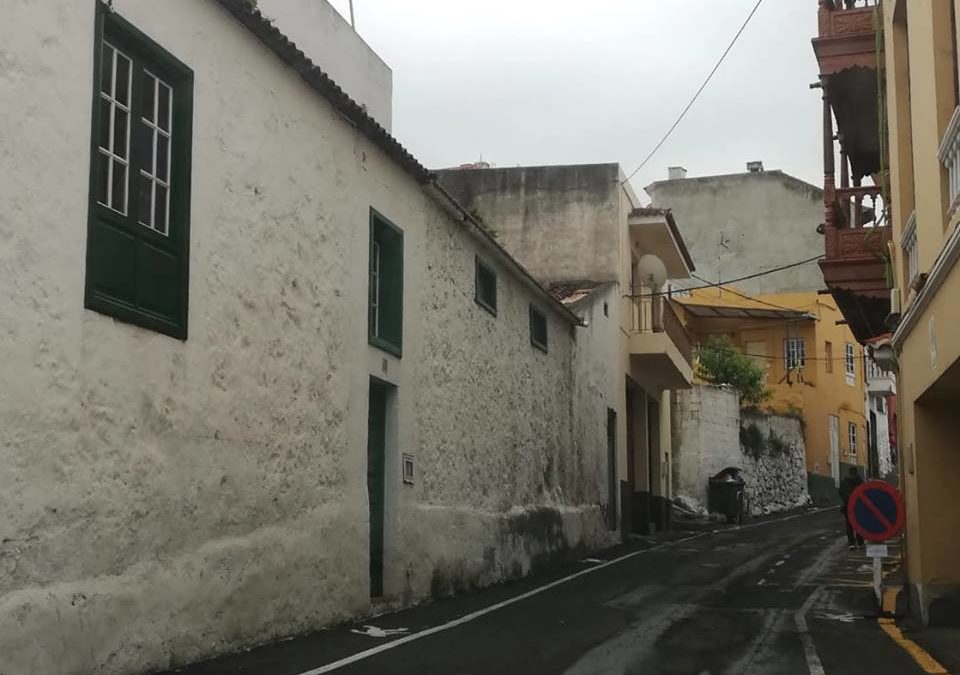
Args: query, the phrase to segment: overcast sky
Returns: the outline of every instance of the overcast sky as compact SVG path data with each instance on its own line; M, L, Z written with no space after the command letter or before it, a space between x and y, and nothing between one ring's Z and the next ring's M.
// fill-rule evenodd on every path
M606 162L620 162L628 173L638 165L683 108L752 8L753 0L354 0L358 32L394 70L394 135L431 169L484 159L497 166ZM748 160L762 160L768 169L780 169L815 184L822 184L819 91L807 88L818 76L810 41L818 25L816 0L765 0L716 76L668 142L632 182L637 190L666 176L667 166L685 165L691 176L741 172ZM347 17L348 0L330 0Z

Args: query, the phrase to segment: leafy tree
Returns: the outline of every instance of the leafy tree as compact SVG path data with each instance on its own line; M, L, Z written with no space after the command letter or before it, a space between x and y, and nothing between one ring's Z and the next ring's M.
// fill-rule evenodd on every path
M764 387L765 370L752 359L738 351L730 339L725 336L713 336L697 351L699 376L706 381L714 384L731 386L739 390L741 402L756 406L771 396L771 392Z

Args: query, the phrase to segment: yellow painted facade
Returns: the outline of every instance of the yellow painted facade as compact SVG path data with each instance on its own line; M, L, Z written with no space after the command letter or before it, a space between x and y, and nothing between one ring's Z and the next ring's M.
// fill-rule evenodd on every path
M747 298L732 287L728 289L699 289L676 299L677 303L689 308L684 314L687 326L697 342L704 343L712 335L726 335L744 353L752 357L767 369L767 386L773 395L761 406L773 412L803 415L807 469L809 473L838 478L843 464L866 467L868 438L867 421L864 414L865 389L863 352L847 326L836 323L843 318L831 296L811 292L761 295ZM751 317L729 318L694 316L710 313L702 310L694 311L694 306L709 306L741 309L757 314L777 309L794 310L810 315L810 319L758 318ZM787 340L803 341L804 366L791 369L787 367ZM846 357L848 348L853 351L852 363ZM831 426L837 436L831 440Z
M958 133L960 86L957 79L956 17L960 12L952 0L884 0L882 7L885 51L886 106L889 130L888 147L895 283L900 302L901 320L892 340L898 356L899 431L901 486L907 503L906 570L912 597L911 607L926 622L931 603L943 595L960 591L960 512L956 499L960 476L960 270L956 262L960 254L959 209L952 208L960 181L960 164L953 164L948 152ZM910 250L914 245L916 265L911 269ZM915 223L915 244L909 229ZM948 151L946 157L939 152L942 146Z

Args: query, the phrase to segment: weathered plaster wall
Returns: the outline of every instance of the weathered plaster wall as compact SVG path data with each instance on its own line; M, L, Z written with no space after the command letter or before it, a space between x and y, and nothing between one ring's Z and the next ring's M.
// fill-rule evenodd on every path
M622 400L625 395L619 357L620 335L618 309L620 293L618 284L610 283L598 288L585 300L569 307L586 322L587 326L577 330L574 355L575 377L575 391L574 438L583 445L584 450L578 471L594 480L599 489L605 509L619 509L619 480L626 477L626 457L621 455L621 445L625 451L626 442L625 435L626 423ZM616 414L614 462L612 468L608 463L607 426L607 410L613 410ZM611 469L615 480L614 494L610 495L609 482Z
M389 132L392 126L392 101L393 85L392 70L360 36L340 13L325 0L258 0L258 6L262 13L273 21L275 26L297 45L313 62L324 70L352 98L366 107L368 112Z
M645 188L655 206L672 208L681 232L697 267L697 275L710 280L727 280L797 262L824 253L824 240L815 230L824 218L823 196L820 189L778 171L700 177L656 182ZM737 283L738 289L748 294L817 291L823 287L822 275L816 262Z
M497 238L538 280L547 284L558 281L581 280L604 282L618 280L621 227L626 225L619 208L619 166L615 164L448 170L437 172L442 184L470 209L474 209L495 230Z
M527 304L543 299L503 270L499 276L502 310L495 321L473 303L473 257L486 251L421 190L214 2L168 0L161 11L148 0L114 0L113 7L196 71L189 339L183 343L83 309L94 3L62 1L13 4L0 26L0 159L5 178L0 188L0 283L0 422L0 669L5 675L130 673L172 666L370 612L367 572L368 532L365 453L369 375L398 384L388 467L387 594L398 604L524 572L547 553L607 542L596 478L579 467L602 467L604 454L594 458L596 422L571 420L590 411L574 401L573 328L550 309L550 354L542 354L528 344ZM371 204L406 230L404 357L395 360L366 345L368 215ZM399 481L400 451L417 457L418 482L409 488Z
M745 413L741 411L737 393L731 389L698 383L690 390L673 392L673 482L675 495L693 498L702 505L707 506L709 478L729 467L741 468L752 513L756 515L781 511L805 504L809 501L804 456L803 426L797 419L775 415ZM787 447L783 452L766 449L754 455L741 445L740 429L755 424L762 438L767 439L771 432Z

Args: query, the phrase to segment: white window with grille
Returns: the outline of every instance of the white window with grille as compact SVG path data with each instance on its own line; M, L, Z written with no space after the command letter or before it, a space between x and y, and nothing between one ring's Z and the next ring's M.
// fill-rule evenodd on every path
M954 112L942 139L938 155L947 173L949 204L948 216L952 217L960 205L960 106Z
M102 102L99 111L101 116L100 133L98 141L99 183L97 187L97 202L123 215L127 214L130 153L130 123L133 68L131 58L109 43L103 42L101 84L99 95Z
M857 451L857 425L851 421L848 425L848 451L850 455L856 455Z
M786 369L790 371L805 367L805 346L803 338L790 338L784 341Z
M854 385L856 375L855 362L856 364L855 350L852 343L845 343L845 353L844 357L846 381L848 385Z
M172 135L171 124L173 113L173 97L172 88L148 70L144 70L144 80L141 94L142 102L139 135L141 146L139 150L142 154L141 165L137 179L138 211L138 222L143 225L163 235L169 235L170 168Z

